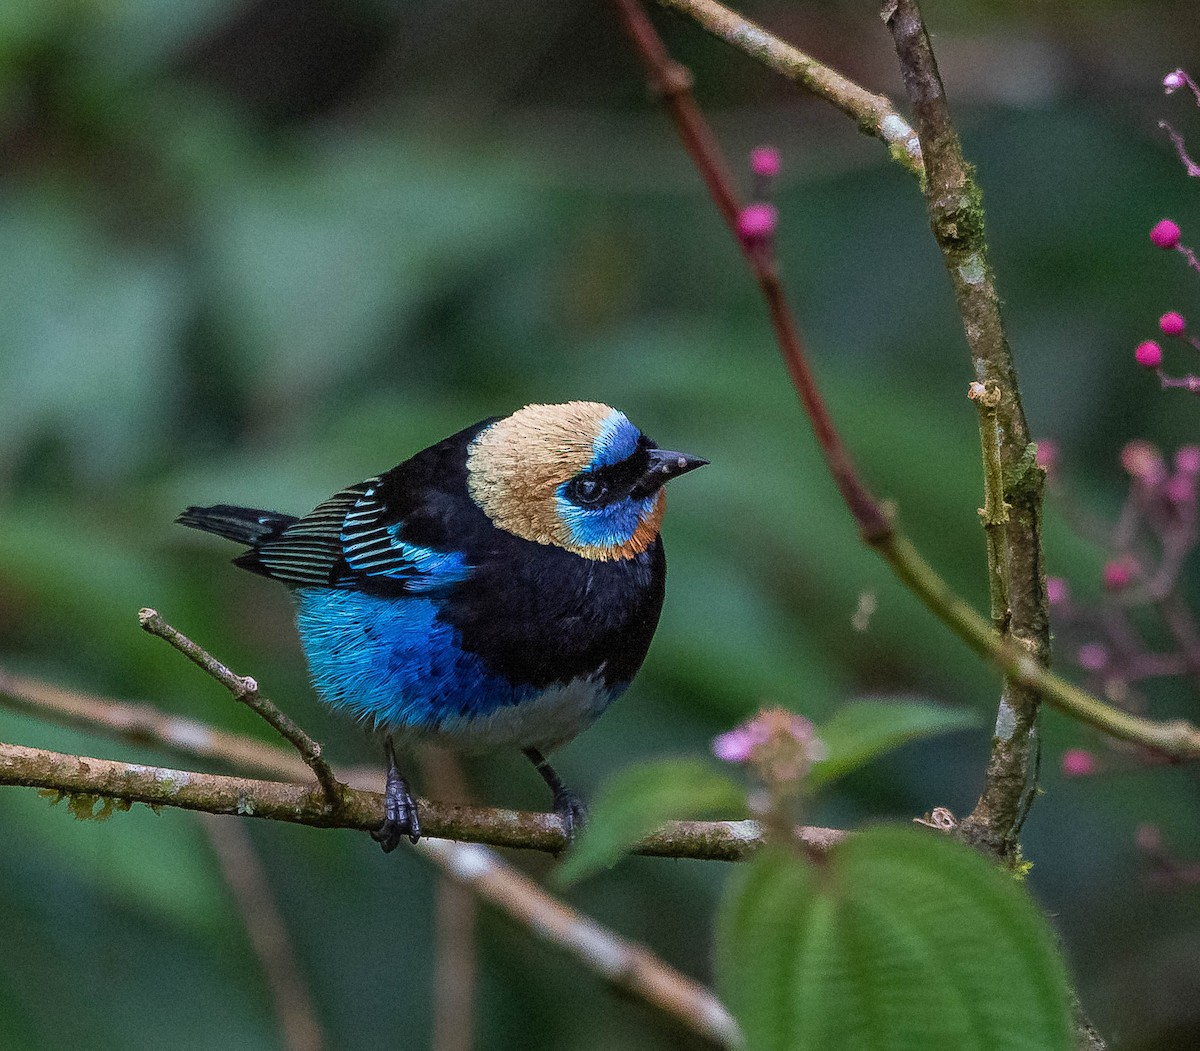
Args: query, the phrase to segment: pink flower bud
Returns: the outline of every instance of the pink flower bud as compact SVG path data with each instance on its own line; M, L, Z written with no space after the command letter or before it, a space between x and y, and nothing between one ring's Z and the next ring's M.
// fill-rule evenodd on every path
M1200 446L1190 445L1181 447L1176 451L1174 461L1176 470L1182 473L1192 475L1200 475Z
M1163 334L1169 336L1176 336L1183 332L1185 327L1185 319L1178 312L1167 312L1162 315L1159 320L1159 327Z
M1086 776L1097 772L1097 763L1093 754L1085 749L1067 749L1063 754L1061 762L1063 776L1070 777Z
M1138 344L1135 350L1135 360L1141 366L1148 369L1156 369L1161 366L1163 358L1162 350L1159 344L1152 340L1147 340Z
M1046 582L1047 594L1048 600L1051 605L1060 605L1066 602L1069 597L1069 588L1067 583L1063 578L1057 577L1047 577Z
M1150 239L1158 247L1164 249L1174 249L1179 244L1181 233L1179 226L1174 222L1168 219L1163 219L1156 224L1150 232Z
M1134 577L1135 565L1129 558L1123 558L1110 561L1104 565L1102 577L1104 586L1109 590L1118 591L1128 587Z
M761 242L770 239L775 232L778 221L778 210L772 205L764 203L755 203L747 206L741 211L738 221L738 232L745 242Z
M1080 647L1076 657L1077 661L1082 668L1088 671L1100 671L1108 664L1109 656L1106 647L1099 643L1089 643Z
M1182 70L1175 70L1165 75L1162 82L1166 94L1170 94L1177 90L1185 85L1186 81Z
M760 146L751 151L750 160L751 171L756 175L763 178L774 178L781 172L781 158L778 149L772 146Z

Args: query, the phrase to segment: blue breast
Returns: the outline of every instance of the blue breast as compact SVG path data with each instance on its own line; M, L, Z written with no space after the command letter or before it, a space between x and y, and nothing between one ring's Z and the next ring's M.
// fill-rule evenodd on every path
M344 589L302 588L296 590L298 627L316 689L330 706L387 732L410 731L472 738L471 746L487 746L489 727L495 726L496 745L539 741L537 729L513 726L523 707L537 720L568 714L545 711L546 689L512 683L489 669L481 658L463 648L458 630L438 618L437 600L419 596L392 599ZM598 682L581 705L578 691L566 693L567 703L580 707L578 728L561 739L568 739L596 718L621 689L604 687Z

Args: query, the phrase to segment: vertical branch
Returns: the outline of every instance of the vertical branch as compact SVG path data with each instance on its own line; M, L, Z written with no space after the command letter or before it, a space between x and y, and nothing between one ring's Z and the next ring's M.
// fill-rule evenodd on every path
M984 466L985 502L980 514L986 537L991 621L995 631L1002 633L1008 628L1008 600L1007 559L1005 529L1009 519L1003 484L1002 453L1003 444L996 418L996 405L999 395L995 388L988 388L979 383L973 383L967 396L979 403L980 421L981 456Z
M927 33L916 0L885 0L882 15L893 35L907 93L912 103L926 169L925 192L931 227L941 251L963 322L978 384L988 393L979 405L981 442L986 451L997 439L999 456L984 455L987 493L1003 492L1004 544L989 545L989 575L994 617L1004 621L1002 634L1043 666L1049 660L1049 629L1040 540L1040 518L1044 472L1036 465L987 253L980 190L963 155ZM1036 765L1036 732L1039 692L1009 677L1004 684L984 789L973 814L963 823L970 834L1001 855L1012 855Z
M244 822L202 813L200 817L266 979L284 1047L289 1051L321 1051L325 1042L283 920L271 895L266 871L254 847Z
M444 866L436 884L435 931L433 1051L470 1051L473 1046L477 960L476 943L476 900L472 893L448 873ZM428 746L420 750L422 772L431 792L438 797L465 800L467 792L460 762L450 753Z

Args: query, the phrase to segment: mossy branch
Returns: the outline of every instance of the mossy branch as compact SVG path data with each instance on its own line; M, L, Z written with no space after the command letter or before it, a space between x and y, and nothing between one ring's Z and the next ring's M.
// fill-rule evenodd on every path
M916 0L886 0L881 13L893 37L906 89L913 107L926 170L924 189L931 230L942 254L961 318L974 369L987 501L984 522L987 534L988 576L994 628L1006 641L1024 650L1030 662L1049 664L1050 634L1040 532L1044 471L1028 462L1031 445L1014 364L1000 312L1000 301L988 256L981 191L965 158L951 115L929 36ZM1003 686L990 760L981 797L966 823L989 835L1000 854L1014 854L1019 830L1035 786L1038 747L1036 733L1040 693L1023 678L1009 673ZM1023 464L1020 485L1005 486L1005 475L1014 478Z

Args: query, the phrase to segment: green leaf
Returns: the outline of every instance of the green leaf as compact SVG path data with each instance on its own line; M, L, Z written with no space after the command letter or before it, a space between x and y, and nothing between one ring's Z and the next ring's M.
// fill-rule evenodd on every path
M611 866L635 843L670 819L694 819L718 814L723 817L743 817L746 807L745 789L704 761L697 759L670 759L636 766L622 772L601 790L590 809L588 822L561 866L553 873L556 884L564 886Z
M973 712L914 701L860 701L843 707L817 729L817 734L827 747L827 758L814 766L810 780L814 787L826 784L854 770L879 754L914 739L978 727L978 718Z
M832 849L820 867L782 850L763 851L746 866L722 912L718 940L718 976L723 996L743 1026L750 1051L801 1051L831 1048L877 1051L1066 1051L1074 1045L1066 974L1048 927L1020 884L965 846L937 835L908 828L875 827L854 834Z

